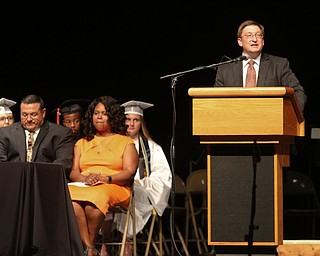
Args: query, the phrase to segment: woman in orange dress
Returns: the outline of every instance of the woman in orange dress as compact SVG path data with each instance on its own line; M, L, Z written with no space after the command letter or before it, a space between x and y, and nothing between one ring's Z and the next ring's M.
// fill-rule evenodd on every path
M78 140L74 148L74 155L73 166L70 174L70 178L72 182L68 184L70 193L78 223L80 233L85 250L85 255L99 255L95 247L99 230L107 213L110 206L119 205L128 206L130 194L130 181L135 174L138 166L138 155L132 140L126 136L126 132L125 117L123 109L114 98L107 96L103 96L93 100L89 106L85 116L84 125L85 138Z

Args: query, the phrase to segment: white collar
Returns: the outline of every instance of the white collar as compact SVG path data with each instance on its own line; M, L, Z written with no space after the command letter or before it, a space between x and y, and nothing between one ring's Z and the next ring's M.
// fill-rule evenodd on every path
M260 66L261 54L256 58L252 60L254 60L254 64L258 64L256 65ZM250 60L250 58L246 59L248 60L243 61L243 66L247 66Z

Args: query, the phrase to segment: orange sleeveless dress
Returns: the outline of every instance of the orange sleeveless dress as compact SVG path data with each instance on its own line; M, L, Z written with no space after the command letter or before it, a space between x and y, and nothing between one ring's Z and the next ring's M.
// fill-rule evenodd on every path
M83 139L78 140L75 146L80 148L81 153L80 160L81 175L87 175L90 173L100 173L106 176L115 174L122 171L122 158L125 147L129 144L133 144L132 138L122 135L116 134L108 137L99 137L95 136L90 142L83 138ZM78 201L89 201L98 207L104 215L107 213L110 206L119 205L128 206L130 194L130 188L125 186L121 186L114 184L100 184L93 186L82 186L68 185L72 201L73 200Z

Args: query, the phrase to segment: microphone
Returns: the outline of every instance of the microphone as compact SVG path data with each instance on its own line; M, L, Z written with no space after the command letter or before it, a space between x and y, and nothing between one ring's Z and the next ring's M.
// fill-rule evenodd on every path
M248 59L247 56L243 55L241 56L240 56L231 60L232 62L236 62L246 60Z
M232 59L226 56L222 56L228 58L228 60L226 61L215 64L213 64L206 66L201 66L188 70L171 74L160 77L160 79L171 77L172 78L176 78L174 79L176 82L177 77L180 76L184 75L184 74L200 70L211 68L215 69L219 66L226 64L228 64L234 62L236 63L240 61L247 60L248 58L247 56L243 55L240 56L236 58Z

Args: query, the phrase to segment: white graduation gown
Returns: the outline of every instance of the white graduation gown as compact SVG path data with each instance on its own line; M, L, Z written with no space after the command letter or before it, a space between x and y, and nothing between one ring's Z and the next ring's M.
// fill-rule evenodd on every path
M150 165L151 175L140 180L139 171L138 169L135 176L134 191L136 222L136 233L141 231L150 217L153 209L155 209L158 215L161 217L167 206L170 195L172 183L172 173L165 155L162 148L158 144L153 141L148 140L150 151ZM116 226L119 231L123 232L125 221L125 215L121 214L117 214L115 218ZM132 224L130 220L128 231L128 236L132 238ZM138 139L134 141L138 152L139 150Z

